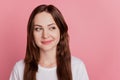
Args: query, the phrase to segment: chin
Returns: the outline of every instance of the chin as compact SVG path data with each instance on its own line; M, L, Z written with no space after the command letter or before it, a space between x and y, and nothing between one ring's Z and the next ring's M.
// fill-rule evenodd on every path
M54 50L56 47L47 46L45 47L40 48L40 50L47 51Z

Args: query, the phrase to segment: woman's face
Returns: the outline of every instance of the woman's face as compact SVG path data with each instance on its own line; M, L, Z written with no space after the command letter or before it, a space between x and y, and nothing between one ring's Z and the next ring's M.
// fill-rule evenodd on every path
M34 39L36 44L41 50L46 51L54 49L56 50L57 44L59 43L60 37L60 33L59 29L54 20L52 16L50 16L52 15L46 12L41 12L43 13L38 13L35 17L33 21L34 25L34 29L33 33Z

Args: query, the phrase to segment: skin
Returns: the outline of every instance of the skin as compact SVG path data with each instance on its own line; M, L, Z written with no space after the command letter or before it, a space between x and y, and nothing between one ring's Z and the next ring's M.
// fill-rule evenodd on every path
M33 21L34 21L34 32L33 30L34 39L36 44L40 49L40 60L39 64L44 67L48 67L48 68L56 66L56 52L57 44L59 43L60 37L60 33L59 29L54 20L52 16L50 16L52 15L46 12L41 12L43 13L38 13L35 17Z

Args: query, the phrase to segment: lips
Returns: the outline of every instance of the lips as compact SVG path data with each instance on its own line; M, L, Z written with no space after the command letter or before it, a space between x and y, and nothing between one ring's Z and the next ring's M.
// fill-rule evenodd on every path
M41 41L41 43L46 45L52 42L52 40L48 40L50 41Z

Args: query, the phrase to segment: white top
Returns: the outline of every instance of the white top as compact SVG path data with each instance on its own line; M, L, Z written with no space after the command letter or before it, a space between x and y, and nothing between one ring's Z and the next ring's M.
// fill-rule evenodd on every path
M71 63L72 69L72 74L73 80L89 80L86 70L84 63L79 59L75 57L72 57ZM56 68L58 67L49 68L45 68L39 65L38 64L39 69L38 67L38 72L36 74L36 80L57 80ZM24 60L21 60L17 62L14 67L12 72L11 73L9 80L23 80L24 68Z

